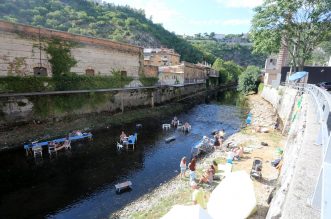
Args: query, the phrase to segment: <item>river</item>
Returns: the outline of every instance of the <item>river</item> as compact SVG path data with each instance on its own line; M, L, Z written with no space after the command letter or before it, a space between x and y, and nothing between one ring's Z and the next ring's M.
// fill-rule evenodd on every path
M107 128L92 132L94 141L84 141L73 144L71 152L63 152L58 154L57 158L50 159L46 157L41 161L36 163L34 159L25 157L23 148L18 150L4 152L0 154L1 167L0 172L0 218L108 218L111 213L120 209L127 204L152 190L163 183L178 175L179 163L182 156L190 157L191 147L205 135L210 135L213 130L224 128L228 136L238 131L242 122L242 113L238 104L238 94L234 92L221 92L212 100L195 106L186 112L177 115L180 121L187 121L193 126L189 135L173 129L167 132L162 130L162 123L170 123L171 117L162 122L156 118L152 120L142 121L142 127L138 131L138 142L133 152L118 152L115 144L122 129L129 133L133 133L136 128L134 123L120 127ZM114 185L129 179L133 184L132 191L116 196ZM170 136L175 136L177 140L166 144L165 139Z

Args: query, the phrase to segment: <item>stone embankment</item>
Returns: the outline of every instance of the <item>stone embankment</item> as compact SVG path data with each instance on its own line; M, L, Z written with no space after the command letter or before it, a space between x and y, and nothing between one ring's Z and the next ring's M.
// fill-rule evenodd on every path
M254 157L263 157L263 167L262 171L263 179L260 181L254 181L254 187L256 192L257 202L257 212L250 218L264 219L267 214L269 206L267 201L270 193L274 189L278 175L278 171L270 165L270 162L275 159L275 152L276 148L281 147L284 143L284 138L278 130L272 130L277 119L277 115L272 106L258 95L253 95L249 97L249 106L253 118L251 127L244 128L239 132L228 137L224 144L231 142L238 145L251 148L251 153L245 153L243 158L239 161L234 161L233 171L244 170L249 174ZM188 182L188 178L182 179L177 177L166 183L125 207L121 210L111 215L110 218L159 218L170 210L173 205L178 204L191 205L191 190ZM220 163L225 163L225 151L218 150L200 159L197 166L197 172L198 178L202 175L203 169L207 168L214 160ZM211 186L201 185L206 191L208 196L219 182L214 182ZM257 126L269 129L268 133L255 132ZM269 146L262 146L260 142L266 142Z

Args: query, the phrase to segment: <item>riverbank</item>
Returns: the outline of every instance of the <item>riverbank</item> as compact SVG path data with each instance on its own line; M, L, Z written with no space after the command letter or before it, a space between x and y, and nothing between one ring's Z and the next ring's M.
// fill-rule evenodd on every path
M263 157L263 167L262 171L263 179L260 181L254 181L254 185L257 201L257 212L250 218L265 218L269 207L267 200L276 183L278 175L278 171L269 164L275 157L275 151L277 147L282 147L285 141L285 137L278 131L272 129L277 118L277 116L271 105L265 101L258 95L253 95L248 97L248 102L253 119L252 127L248 127L233 135L229 136L225 143L232 141L244 147L250 146L253 150L250 154L244 154L243 159L234 162L233 171L244 170L249 174L254 157ZM159 218L168 212L174 204L178 204L191 205L191 190L188 184L188 178L181 180L178 176L173 179L159 186L157 189L133 202L121 210L110 215L110 218ZM198 177L200 177L203 169L210 165L214 159L219 163L225 163L225 153L221 151L216 151L199 160L198 164L197 173ZM259 133L255 132L255 126L262 126L270 129L269 133ZM211 192L213 188L217 186L215 182L212 186L208 187L204 186L207 194ZM261 146L261 142L266 142L269 146Z
M25 124L20 126L11 127L10 130L3 130L0 134L0 151L16 148L22 146L23 142L36 139L43 140L54 138L65 135L73 130L95 130L110 127L120 126L131 123L140 122L144 120L156 118L158 119L162 119L184 111L192 107L192 105L183 103L170 103L170 104L159 106L152 108L144 108L126 111L123 113L112 114L108 113L96 113L77 116L66 117L66 118L59 121L51 121L39 123L39 122Z

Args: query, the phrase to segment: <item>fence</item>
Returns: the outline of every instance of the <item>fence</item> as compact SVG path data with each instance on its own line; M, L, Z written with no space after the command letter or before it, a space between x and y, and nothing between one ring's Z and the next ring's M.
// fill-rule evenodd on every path
M301 84L298 83L294 84L283 84L283 85L294 88L306 93L310 94L313 98L315 102L315 106L318 120L320 124L320 129L319 136L317 142L319 144L322 146L323 151L322 158L323 156L323 161L321 166L317 184L310 204L315 208L320 209L321 213L321 218L326 219L331 218L331 153L331 132L330 134L331 126L331 95L325 90L314 85L310 84Z

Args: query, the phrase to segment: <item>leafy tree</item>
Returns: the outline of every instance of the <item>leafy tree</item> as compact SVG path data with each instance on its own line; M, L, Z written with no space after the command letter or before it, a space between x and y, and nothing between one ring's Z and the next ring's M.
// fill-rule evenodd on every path
M325 0L265 0L263 4L255 9L256 14L254 16L252 22L251 36L254 42L254 51L267 53L278 52L281 45L287 47L288 49L293 68L299 67L299 70L302 70L306 61L310 58L312 52L316 46L325 40L331 39L328 33L331 27L331 1Z
M251 45L229 44L212 40L190 40L191 44L198 49L203 52L204 60L208 61L209 63L213 63L216 59L218 57L226 61L233 61L239 65L243 66L254 65L262 67L265 62L266 56L262 54L253 54L252 51L253 50Z
M70 49L72 46L70 43L61 41L56 39L55 39L51 42L49 42L47 48L45 48L45 50L51 57L49 61L52 67L52 71L54 76L57 77L70 72L71 67L75 66L78 62L72 57Z
M251 91L255 91L256 93L258 86L258 80L260 71L258 67L254 66L248 66L246 70L239 76L238 89L238 91L242 92L246 94L250 92Z
M219 73L219 82L221 83L234 82L238 80L238 78L242 71L242 68L238 65L232 61L223 61L222 59L218 58L217 58L213 64L213 69L217 70Z

